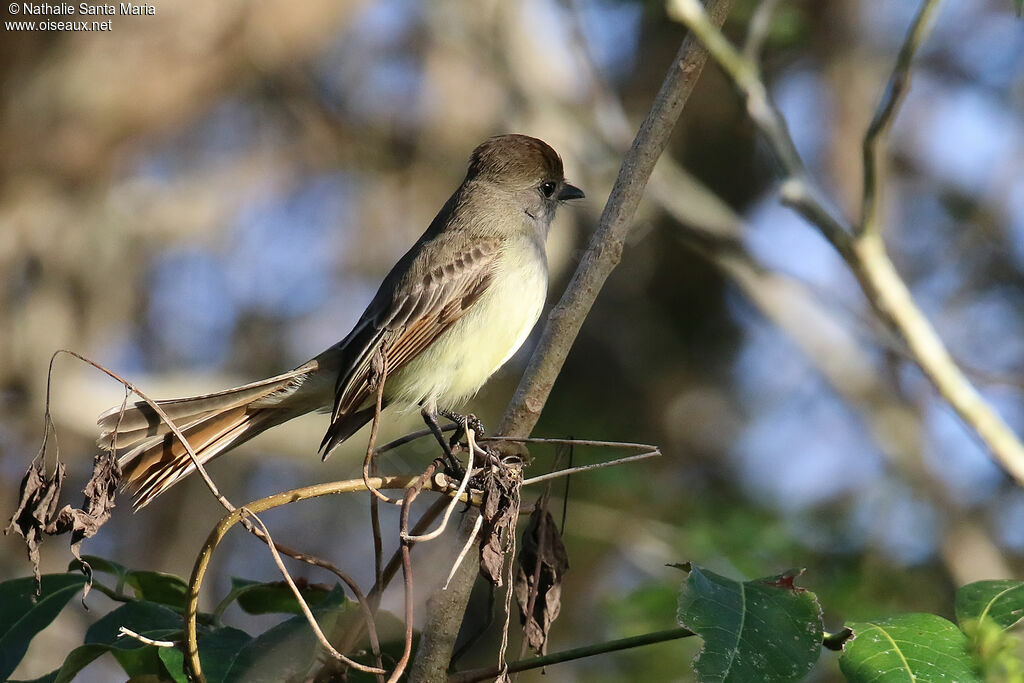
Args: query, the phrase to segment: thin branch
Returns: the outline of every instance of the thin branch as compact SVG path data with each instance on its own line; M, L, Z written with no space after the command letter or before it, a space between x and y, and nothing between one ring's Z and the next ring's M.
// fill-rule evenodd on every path
M589 657L600 654L694 636L693 632L684 628L676 628L587 646L513 662L506 665L505 672L512 673L535 669L558 663ZM471 683L495 678L502 671L497 666L452 673L448 678L448 683Z
M779 0L761 0L754 12L748 25L748 30L743 50L743 56L751 62L756 63L760 60L761 51L771 27L771 19Z
M72 356L94 367L120 383L135 394L151 408L167 426L181 444L209 490L225 509L232 513L236 508L222 495L196 454L194 450L178 426L169 417L159 404L142 392L139 388L108 369L82 355L67 349L60 349L53 354L51 361L51 371L53 361L59 354L64 353ZM49 395L49 382L48 380L47 394Z
M310 608L284 564L277 550L267 527L258 516L242 507L242 513L248 515L255 523L268 541L267 546L278 569L297 601L302 612L317 638L321 646L335 659L353 668L367 673L382 674L386 673L385 669L366 666L349 658L334 648L324 634Z
M631 456L628 456L610 461L578 466L561 470L551 472L524 480L521 485L525 487L546 481L582 472L616 466L650 458L661 456L660 450L656 449L652 451Z
M166 640L156 640L149 638L123 626L119 627L118 637L129 637L138 641L146 645L150 645L160 648L173 648L177 646L177 642Z
M394 553L382 572L381 581L373 586L367 596L368 601L379 602L382 594L398 571L401 566L402 559L401 546ZM417 535L423 533L436 518L440 515L447 505L445 497L441 496L425 511L411 531L410 535ZM356 621L340 639L339 649L346 652L357 643L362 636L364 623Z
M447 590L453 578L467 555L472 548L477 537L483 525L483 519L482 515L476 515L472 530L455 560L443 586L443 590Z
M383 453L394 449L412 441L417 440L424 437L433 435L433 431L425 428L407 434L397 438L390 442L375 449L375 455L379 455ZM441 432L454 431L458 426L454 424L449 424L440 427Z
M440 536L445 531L453 511L460 503L460 499L464 496L473 472L475 445L474 441L475 431L468 426L468 419L464 419L464 427L468 445L468 462L462 479L456 493L446 508L441 521L433 531L419 535L400 535L401 540L412 542L423 542L433 540ZM407 534L407 530L403 529L402 534Z
M279 553L289 556L299 561L322 568L334 574L345 583L357 601L366 626L371 650L376 659L378 668L382 666L380 645L374 617L375 606L371 607L368 600L354 580L334 564L321 558L291 548L275 541L274 546ZM269 544L269 538L256 534L263 541Z
M938 0L925 0L920 7L902 45L882 99L870 123L862 143L863 167L863 190L861 219L857 228L858 234L879 229L878 216L881 200L879 181L883 179L886 156L882 151L893 120L910 86L911 68L915 54L929 33L938 4Z
M401 555L404 583L404 611L405 633L403 653L388 679L388 683L397 683L406 669L411 656L413 633L413 619L414 597L411 561L411 548L415 542L410 537L408 525L411 506L413 502L423 488L431 478L438 464L436 460L429 465L412 486L406 489L403 499L400 520Z
M231 527L242 522L248 514L236 509L219 520L206 539L195 561L188 585L185 619L185 664L192 678L200 681L205 680L199 658L197 642L197 626L200 590L214 552ZM275 494L247 504L245 508L248 512L257 514L277 507L322 496L367 490L366 483L361 478L309 486ZM378 489L403 489L414 485L420 480L420 476L401 475L371 478L369 484ZM424 489L436 490L432 479L423 484Z
M486 436L478 438L479 442L496 441L503 441L521 443L529 443L576 446L612 448L617 448L642 451L657 450L655 445L629 442L620 442L566 438L519 437L505 436Z
M672 130L700 74L708 54L690 37L684 40L651 108L623 162L597 228L563 296L548 316L541 338L497 432L508 436L527 436L536 423L559 372L582 324L608 276L621 259L625 239L632 227L632 221L656 162L667 145ZM712 0L709 4L710 12L721 25L724 20L732 0Z
M781 164L786 178L781 189L783 202L792 206L817 228L846 261L876 313L905 340L914 360L964 422L976 432L994 457L1018 483L1024 485L1024 446L999 414L985 401L956 364L932 326L913 300L908 287L898 274L886 250L879 229L861 230L854 236L852 228L833 216L819 197L819 192L808 177L781 116L768 97L755 65L743 58L712 23L697 0L670 0L671 13L697 34L746 99L748 112ZM915 44L901 49L902 59L909 60L927 28L931 10L926 7L919 14L920 24L908 33L907 41ZM887 97L882 102L883 111L891 105L892 113L875 116L882 121L876 139L882 141L898 99ZM925 0L925 6L933 4L936 0ZM874 222L873 213L868 211L869 220ZM877 201L869 196L869 204Z

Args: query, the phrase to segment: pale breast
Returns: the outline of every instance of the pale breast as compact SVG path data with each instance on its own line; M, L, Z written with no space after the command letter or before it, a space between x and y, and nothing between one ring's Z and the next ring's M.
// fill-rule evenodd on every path
M547 265L542 246L524 237L518 245L506 245L496 260L493 282L472 307L428 348L388 379L385 391L390 401L411 406L434 400L441 407L455 407L476 393L486 380L514 354L526 339L542 311L548 287Z

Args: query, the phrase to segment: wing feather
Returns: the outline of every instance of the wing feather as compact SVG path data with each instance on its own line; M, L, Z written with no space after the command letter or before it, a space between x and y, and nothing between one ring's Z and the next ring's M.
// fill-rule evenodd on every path
M401 288L406 292L376 307L372 303L364 315L362 323L370 321L348 370L339 376L331 425L321 446L326 453L344 438L337 438L349 430L344 419L358 410L371 398L374 357L379 350L386 354L388 373L392 374L418 355L454 324L480 298L492 281L494 261L498 253L498 240L485 240L464 251L445 263L432 269L411 287ZM419 257L427 257L428 253L421 253Z

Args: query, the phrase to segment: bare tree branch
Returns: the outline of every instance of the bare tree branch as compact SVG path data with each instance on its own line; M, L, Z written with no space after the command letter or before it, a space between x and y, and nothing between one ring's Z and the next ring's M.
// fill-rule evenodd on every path
M926 0L920 7L901 48L882 99L870 123L862 143L863 165L862 215L856 230L861 233L878 229L878 215L881 199L878 183L884 174L885 155L882 149L897 111L909 89L913 58L930 30L939 0Z
M887 252L879 228L855 230L848 222L833 216L820 198L820 193L809 178L781 116L768 96L756 64L744 57L727 41L697 0L670 0L670 12L698 36L744 97L749 115L765 137L783 169L785 180L781 188L782 200L796 209L824 235L846 261L876 313L904 339L915 361L965 423L977 433L995 459L1020 483L1024 485L1024 446L1006 423L982 397L954 361L934 329L915 303L906 284L899 275ZM932 9L938 0L925 0L900 52L890 84L900 83L899 87L891 87L883 98L865 140L866 158L875 159L875 146L883 142L905 86L904 72L909 72L910 62L917 47L925 39ZM876 203L877 169L864 174L873 180L866 184L864 202L872 206ZM872 208L867 213L868 223L877 221Z

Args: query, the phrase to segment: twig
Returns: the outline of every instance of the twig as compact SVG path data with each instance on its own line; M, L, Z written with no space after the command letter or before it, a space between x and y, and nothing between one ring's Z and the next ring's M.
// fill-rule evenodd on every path
M880 228L861 229L854 236L853 228L831 214L819 197L819 192L807 176L781 115L770 101L755 65L741 56L710 21L697 0L670 0L670 11L699 37L745 98L748 112L781 164L786 177L781 189L782 200L793 207L812 223L844 258L876 313L904 339L916 363L966 424L976 432L993 456L1019 484L1024 484L1024 446L1003 419L982 397L954 361L928 320L916 305L905 282L901 279L885 248ZM900 82L899 72L908 68L917 45L925 39L934 0L927 0L907 37L892 80ZM869 148L882 143L899 101L898 95L906 88L904 84L883 98L875 118L880 123ZM877 191L871 189L875 179L866 184L866 202L873 206L877 201ZM866 211L869 227L876 221L874 210ZM864 175L877 174L877 168ZM874 151L866 155L874 160Z
M387 374L387 357L378 349L374 359L380 362L380 372L376 394L375 410L371 426L371 430L364 459L362 471L363 479L375 499L391 504L401 504L401 501L386 496L370 485L371 473L370 471L376 455L375 446L382 408L384 385ZM376 507L371 506L371 518L376 521L374 528L376 549L380 530Z
M771 27L771 19L779 0L761 0L754 12L748 25L748 30L743 50L744 58L756 63L759 59L763 45Z
M511 606L514 589L514 571L516 552L516 535L515 520L509 524L507 529L508 539L506 547L503 551L506 558L505 563L509 569L506 579L506 591L504 603L505 618L502 629L501 640L498 656L498 666L500 671L507 672L506 654L508 646L512 611ZM516 510L514 520L519 514L520 498L517 490L515 498L512 504Z
M162 648L173 648L177 646L177 642L165 640L155 640L139 634L134 631L123 626L120 626L118 636L121 637L130 637L144 644Z
M322 647L335 659L340 661L353 668L367 673L382 674L387 672L383 669L364 665L349 658L334 648L324 634L311 610L284 564L276 548L268 529L259 517L242 507L242 514L251 517L262 533L268 540L267 546L275 563L298 603L307 621L313 630Z
M620 465L663 455L660 451L656 449L652 451L609 461L579 466L551 472L524 480L521 485L525 487L553 479L568 476L572 474L609 467Z
M382 571L381 581L373 586L367 596L368 601L379 602L381 595L396 574L401 565L401 548L398 548ZM447 506L447 502L443 496L437 499L422 515L410 533L416 535L424 532L431 523L440 515ZM346 651L358 641L362 634L363 622L355 622L351 628L340 639L340 650Z
M541 338L497 432L512 436L527 436L537 421L557 376L582 324L608 276L621 259L624 241L632 227L632 220L654 166L665 147L676 122L702 70L707 54L696 41L686 38L683 43L622 165L596 230L563 296L548 316ZM716 21L723 22L731 0L711 0L709 8Z
M886 157L881 150L896 114L910 86L911 68L916 51L924 41L931 27L939 0L925 0L921 5L902 45L885 91L865 134L862 145L863 165L863 182L861 220L856 227L857 235L879 229L878 216L881 200L878 184L883 175Z
M460 504L460 499L465 493L473 472L475 444L474 439L475 431L468 427L468 419L464 419L464 427L468 445L468 462L462 479L455 495L446 508L441 521L433 531L420 535L406 535L400 536L401 540L413 542L423 542L433 540L442 534L446 528L454 509ZM402 535L408 532L403 528Z
M576 446L615 448L634 450L658 450L655 445L629 442L620 442L566 438L519 437L507 436L487 436L478 438L479 442L494 441L503 441L521 443L529 443Z
M374 617L375 607L371 608L368 600L354 580L334 564L321 558L294 549L274 541L274 547L282 554L287 555L299 561L322 568L333 573L345 583L355 598L360 608L367 630L371 650L376 658L378 667L382 667L380 645ZM257 534L257 537L269 544L269 538Z
M403 653L388 679L388 683L396 683L401 677L410 661L413 635L413 618L414 596L410 553L414 541L410 539L408 525L411 505L426 483L430 480L437 465L437 461L433 461L411 487L406 490L403 498L400 521L401 555L404 583L404 609L405 635Z
M600 654L693 636L693 632L684 628L676 628L587 646L509 663L504 670L508 673L513 673L540 668L553 664L589 657ZM500 674L502 670L497 667L487 667L453 673L448 678L448 683L470 683L491 679Z
M420 429L397 438L380 447L375 450L376 455L389 451L410 442L424 437L434 435L431 429ZM450 424L439 427L442 432L453 431L458 427L454 424Z
M99 364L76 352L66 349L58 349L51 358L51 371L53 361L59 354L64 353L72 356L92 366L120 383L146 403L161 419L182 445L203 480L210 491L226 510L232 512L236 509L220 492L185 436L174 422L159 405L156 401L150 398L135 385ZM47 392L49 396L49 379Z
M442 590L447 590L451 581L467 555L473 546L482 527L484 518L480 515L476 515L472 530L462 548L457 556L447 577Z
M242 522L246 515L237 509L220 519L211 531L197 556L188 585L185 619L185 663L191 677L200 681L204 680L198 654L197 637L197 628L199 593L213 553L231 527ZM256 514L285 505L322 496L367 490L365 482L361 478L315 485L287 491L263 498L246 505L246 510ZM379 489L400 489L412 486L419 480L419 476L400 475L371 478L370 484ZM424 489L435 490L433 480L423 485Z

